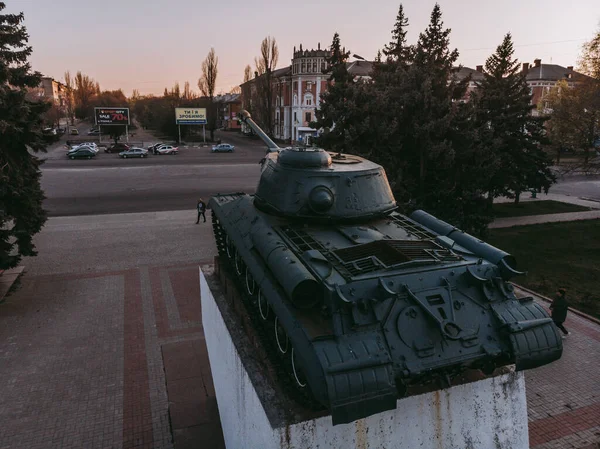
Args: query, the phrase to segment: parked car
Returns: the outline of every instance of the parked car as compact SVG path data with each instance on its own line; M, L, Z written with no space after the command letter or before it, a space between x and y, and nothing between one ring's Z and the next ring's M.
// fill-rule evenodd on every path
M154 154L162 155L167 154L174 155L178 154L178 147L177 147L170 145L162 145L157 148L154 149Z
M156 143L149 146L148 146L147 150L150 152L154 153L154 150L163 145L166 145L163 143Z
M96 156L96 154L91 148L87 147L82 147L69 151L66 156L70 159L82 158L89 159Z
M122 143L116 143L106 148L105 151L107 153L119 153L130 149L129 145Z
M100 130L96 129L90 129L92 130L88 131L87 135L92 136L99 136L101 134Z
M234 146L230 144L219 144L214 146L213 145L211 152L233 152L234 150Z
M124 158L132 158L136 157L143 158L147 157L148 153L148 151L142 148L138 148L134 147L124 151L123 151L119 153L119 157Z
M79 135L79 133L77 129L76 128L72 128L70 131L70 135Z
M45 128L42 130L43 134L50 135L57 135L57 130L54 128L47 127L49 128Z
M98 146L94 143L86 142L72 146L69 150L70 151L75 150L81 148L88 148L92 150L96 155L99 151L99 150Z

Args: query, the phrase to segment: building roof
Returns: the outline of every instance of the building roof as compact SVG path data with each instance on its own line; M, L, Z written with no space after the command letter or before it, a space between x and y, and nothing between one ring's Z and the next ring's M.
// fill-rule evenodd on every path
M480 81L484 79L484 74L481 72L468 67L462 66L452 68L455 70L455 76L457 80L462 80L470 76L473 81Z
M287 75L291 74L292 70L291 65L286 67L274 70L272 74L273 74L274 77L288 76Z
M541 64L530 66L527 70L526 80L528 81L541 80L556 81L564 79L569 79L569 74L571 74L571 79L574 81L582 81L590 78L585 75L575 71L571 67L567 68L556 64Z
M214 102L229 103L241 102L240 96L240 94L236 94L226 93L228 94L218 95L214 97Z
M361 60L355 61L346 63L348 73L354 76L369 76L373 69L373 62L369 61Z

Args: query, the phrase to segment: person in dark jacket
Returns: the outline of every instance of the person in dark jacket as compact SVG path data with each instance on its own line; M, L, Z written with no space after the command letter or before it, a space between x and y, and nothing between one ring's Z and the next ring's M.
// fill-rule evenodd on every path
M206 221L205 213L206 209L206 205L202 199L201 198L198 200L197 207L198 215L196 224L199 224L200 217L202 216L204 220L205 223Z
M562 331L564 335L569 335L569 333L566 329L563 324L566 320L568 309L568 302L566 298L566 290L563 288L559 288L556 297L550 306L552 318L556 326Z

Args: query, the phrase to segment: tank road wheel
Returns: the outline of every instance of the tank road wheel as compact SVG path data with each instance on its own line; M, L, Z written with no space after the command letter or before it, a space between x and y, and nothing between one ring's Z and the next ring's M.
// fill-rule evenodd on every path
M245 270L245 264L242 258L236 250L234 257L235 261L235 269L236 273L240 276L244 274Z
M226 251L225 240L226 236L220 224L218 219L212 210L212 220L213 232L218 251L220 257L224 259L226 255Z
M287 354L289 347L289 340L284 328L280 324L278 319L276 316L274 323L274 327L276 340L279 351L283 354Z
M295 357L295 350L296 349L292 348L291 353L291 364L293 376L297 386L301 388L306 387L307 383L306 378L302 369Z
M265 297L262 293L262 289L259 289L258 294L258 299L257 299L259 311L261 318L265 321L269 320L270 312L270 305Z
M228 235L226 235L225 238L225 242L227 255L230 260L233 260L236 254L235 250Z
M245 272L245 281L246 289L248 293L250 296L254 296L256 291L256 284L254 279L249 271L248 267L246 265Z

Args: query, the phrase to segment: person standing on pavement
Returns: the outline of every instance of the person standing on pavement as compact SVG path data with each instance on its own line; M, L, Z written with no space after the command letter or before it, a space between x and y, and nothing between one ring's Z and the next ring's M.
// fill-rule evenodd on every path
M202 216L204 220L205 223L206 221L205 215L206 205L202 199L201 197L198 201L197 206L197 211L198 213L197 220L196 224L199 224L200 217Z
M563 325L566 319L568 310L568 302L566 298L566 290L563 288L559 288L557 292L558 293L556 297L550 306L552 318L556 326L562 331L565 336L570 334Z

